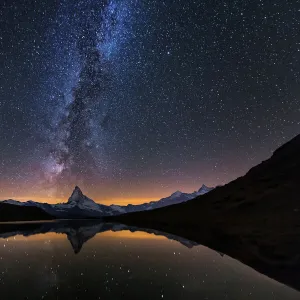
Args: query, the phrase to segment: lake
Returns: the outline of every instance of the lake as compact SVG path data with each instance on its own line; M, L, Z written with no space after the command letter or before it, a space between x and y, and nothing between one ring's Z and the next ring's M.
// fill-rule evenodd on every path
M178 237L144 229L132 228L116 224L103 224L95 222L81 223L77 221L73 224L56 222L40 223L12 224L5 227L1 223L0 244L0 281L1 299L144 299L212 299L216 300L223 299L300 299L300 293L259 273L247 266L234 259L188 240Z

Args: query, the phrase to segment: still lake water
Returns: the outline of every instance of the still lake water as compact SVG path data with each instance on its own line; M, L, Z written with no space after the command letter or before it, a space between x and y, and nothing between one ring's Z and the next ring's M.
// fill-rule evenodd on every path
M59 233L51 232L41 234L36 232L32 235L25 237L18 232L1 235L0 242L0 285L1 299L111 299L150 299L215 299L281 299L300 299L300 293L263 275L227 256L200 245L194 245L188 241L179 241L163 236L140 231L132 232L126 229L118 230L108 230L98 233L86 228L82 229L73 229L63 230Z

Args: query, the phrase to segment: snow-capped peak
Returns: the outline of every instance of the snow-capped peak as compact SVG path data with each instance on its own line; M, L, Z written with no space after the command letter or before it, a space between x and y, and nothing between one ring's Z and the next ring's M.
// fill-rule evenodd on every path
M206 193L212 190L213 189L215 188L209 187L205 186L207 185L202 184L201 188L198 190L198 194L202 194L201 195Z
M178 190L179 191L174 192L170 197L171 198L176 198L180 196L181 196L182 192Z
M101 211L100 205L96 203L91 199L87 197L82 193L81 189L77 186L76 186L72 193L71 197L68 200L67 204L71 205L73 207L75 206L81 208L79 209L87 210L85 209L90 210Z
M84 201L85 196L83 194L81 190L78 186L76 186L73 191L71 196L68 200L68 203L74 203L79 204L79 203Z

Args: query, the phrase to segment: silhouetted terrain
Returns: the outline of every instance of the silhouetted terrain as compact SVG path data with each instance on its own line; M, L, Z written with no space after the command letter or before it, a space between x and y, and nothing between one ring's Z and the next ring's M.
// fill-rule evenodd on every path
M300 283L298 279L300 274L300 199L299 195L300 183L300 134L289 142L277 149L271 158L254 167L244 176L237 179L202 196L188 202L159 209L106 218L108 220L118 221L127 224L157 229L179 235L198 242L225 253L240 260L264 273L299 289Z
M54 219L54 217L45 212L43 209L36 207L23 207L15 205L3 203L0 203L0 222L11 221L22 221L43 220L47 220Z

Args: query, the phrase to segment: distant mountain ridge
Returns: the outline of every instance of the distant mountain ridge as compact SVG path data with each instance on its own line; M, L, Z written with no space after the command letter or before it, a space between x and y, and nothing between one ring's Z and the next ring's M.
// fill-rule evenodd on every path
M192 193L184 193L180 191L177 191L172 194L168 197L163 198L157 201L150 201L152 202L136 205L134 205L130 204L126 206L121 206L111 205L120 213L125 213L142 211L146 210L150 210L167 206L180 203L185 202L194 198L205 194L214 189L213 187L208 187L203 184L199 190Z
M112 205L109 206L97 203L83 194L80 188L76 186L67 202L58 204L52 204L36 202L31 200L24 202L17 201L12 199L2 201L1 203L24 207L36 207L41 209L48 214L57 218L66 218L70 219L87 218L97 218L105 216L112 216L132 212L136 212L146 210L150 210L188 201L198 196L203 195L215 188L203 185L199 190L192 193L184 193L180 191L177 191L169 196L170 197L163 198L157 201L150 201L152 202L136 205L130 204L126 206Z

